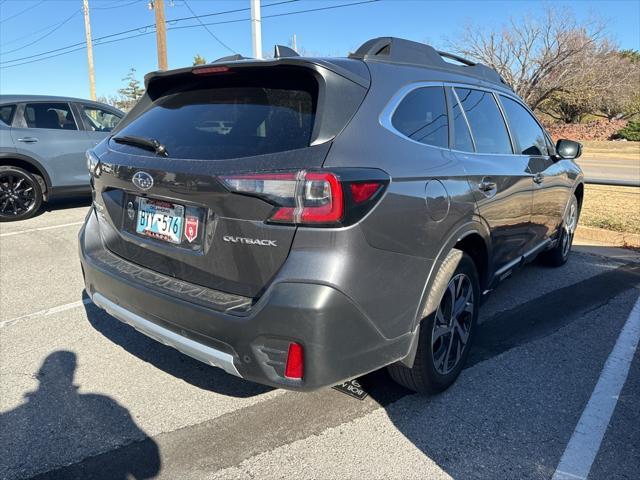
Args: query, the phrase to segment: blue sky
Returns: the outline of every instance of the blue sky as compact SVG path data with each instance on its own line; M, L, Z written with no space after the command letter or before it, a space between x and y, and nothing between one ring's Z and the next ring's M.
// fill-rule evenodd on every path
M298 45L311 54L344 55L367 39L378 36L399 36L443 47L468 22L499 26L509 20L537 14L543 10L545 3L532 1L463 1L383 0L378 2L286 16L263 19L263 48L270 51L275 43L288 44L293 34L297 35ZM21 93L67 95L87 98L89 94L86 52L80 44L78 51L45 60L7 68L15 60L84 41L84 22L81 10L82 0L0 0L0 93ZM123 85L122 79L131 67L136 67L140 80L146 72L157 69L155 34L152 29L139 29L129 34L138 37L112 43L95 42L94 49L97 95L110 95ZM640 1L585 1L563 1L580 21L594 14L608 20L608 33L623 48L640 49ZM148 9L147 0L90 0L92 32L94 38L140 27L154 23L154 13ZM169 68L191 65L194 54L199 54L210 60L231 54L192 19L169 24L167 36ZM234 51L251 56L251 42L249 12L245 11L204 18L203 22L240 21L209 26L212 32ZM352 3L360 0L302 0L277 6L266 6L283 0L262 0L262 16ZM199 15L249 7L249 0L187 0L188 5ZM192 16L183 0L165 0L166 20ZM175 28L190 25L194 28Z

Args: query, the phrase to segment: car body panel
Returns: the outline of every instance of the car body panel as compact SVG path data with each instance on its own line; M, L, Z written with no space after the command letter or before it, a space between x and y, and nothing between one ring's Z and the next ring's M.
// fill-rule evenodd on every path
M463 69L432 68L368 59L326 59L284 58L265 61L221 62L219 71L250 69L308 68L327 81L320 89L323 102L334 93L341 109L320 112L309 147L267 155L205 160L162 157L135 147L104 140L95 149L101 171L95 176L96 202L80 235L82 261L88 294L98 293L139 316L234 356L234 367L245 378L285 388L307 390L329 385L402 360L410 366L421 319L435 308L429 295L440 267L454 247L471 238L486 257L479 283L484 292L545 248L553 246L569 196L583 179L575 162L548 157L510 154L493 155L464 152L423 144L406 137L392 127L390 120L399 102L416 86L465 86L517 98L505 84L463 74ZM388 178L383 192L354 224L317 227L272 224L267 221L274 204L260 198L233 193L225 188L220 176L249 172L330 171L342 182L348 172L370 169ZM206 240L202 251L189 251L135 236L127 228L127 195L155 197L208 209ZM160 293L99 264L104 253L135 265L148 279L161 274L196 292L210 288L213 297L240 296L248 300L246 310L222 313L174 292ZM148 93L116 129L116 136L135 123L166 89L193 81L197 67L147 75ZM282 376L289 342L302 344L311 369L300 383ZM251 244L219 241L226 235L275 240L279 248L270 249ZM131 181L138 171L152 176L154 185L142 193ZM477 186L489 178L497 185L494 192L481 192ZM358 91L355 111L349 116L344 103ZM231 122L219 131L225 119L212 119L216 133L226 134ZM544 176L542 183L533 181L539 173Z
M18 105L13 117L12 125L7 128L3 127L0 139L0 151L6 159L12 157L6 153L16 152L15 159L26 161L34 166L46 180L50 193L61 195L90 191L89 176L86 166L85 153L87 149L95 147L100 141L108 136L108 132L88 132L77 105L86 105L100 108L117 115L123 116L122 112L112 107L96 102L67 97L32 95L0 95L0 105L11 104ZM38 128L28 128L24 118L25 105L36 103L68 103L78 130Z

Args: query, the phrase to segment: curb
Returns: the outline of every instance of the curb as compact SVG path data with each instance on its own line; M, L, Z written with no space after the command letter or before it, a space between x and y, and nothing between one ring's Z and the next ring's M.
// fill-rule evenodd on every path
M575 233L575 238L582 240L589 240L616 246L627 247L640 248L640 234L617 232L594 227L578 226Z

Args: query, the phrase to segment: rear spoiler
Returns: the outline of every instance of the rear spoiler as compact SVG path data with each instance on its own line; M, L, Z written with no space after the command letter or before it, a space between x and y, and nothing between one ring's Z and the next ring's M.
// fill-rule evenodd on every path
M332 59L293 56L283 49L294 51L285 47L277 46L276 49L280 55L279 57L265 60L251 59L237 55L223 57L212 63L171 70L149 72L144 78L145 89L149 89L150 85L156 81L167 77L192 74L199 69L224 66L234 69L252 67L275 67L283 65L304 67L317 66L327 69L365 88L369 89L370 79L368 69L362 61L338 58Z

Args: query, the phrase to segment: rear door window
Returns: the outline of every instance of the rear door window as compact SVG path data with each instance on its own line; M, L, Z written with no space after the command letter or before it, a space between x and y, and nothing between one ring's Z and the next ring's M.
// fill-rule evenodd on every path
M9 127L13 121L13 117L16 109L16 105L2 105L0 108L0 121Z
M452 147L453 149L465 152L474 152L474 147L473 142L469 128L460 104L452 93L450 92L449 97L452 101L453 106L452 109L453 134Z
M449 148L448 127L448 119L444 88L435 86L416 89L407 94L395 110L392 119L392 124L394 128L407 137L413 140L425 144L445 148Z
M24 114L28 129L29 128L58 129L71 130L78 130L77 126L69 104L67 103L50 102L42 103L32 103L26 104Z
M492 93L484 91L455 87L455 91L464 109L475 142L476 152L480 153L501 154L513 154L509 135L504 120Z
M517 102L505 96L501 96L502 104L512 132L516 140L520 150L518 153L525 155L531 155L546 156L548 153L545 134L540 126L528 111L521 105Z
M314 125L317 96L317 81L308 74L293 74L285 77L279 76L268 78L237 76L226 79L218 86L213 79L209 89L201 83L157 98L146 111L118 132L117 136L138 136L156 140L164 145L172 158L208 159L212 160L245 157L303 148L309 146Z

